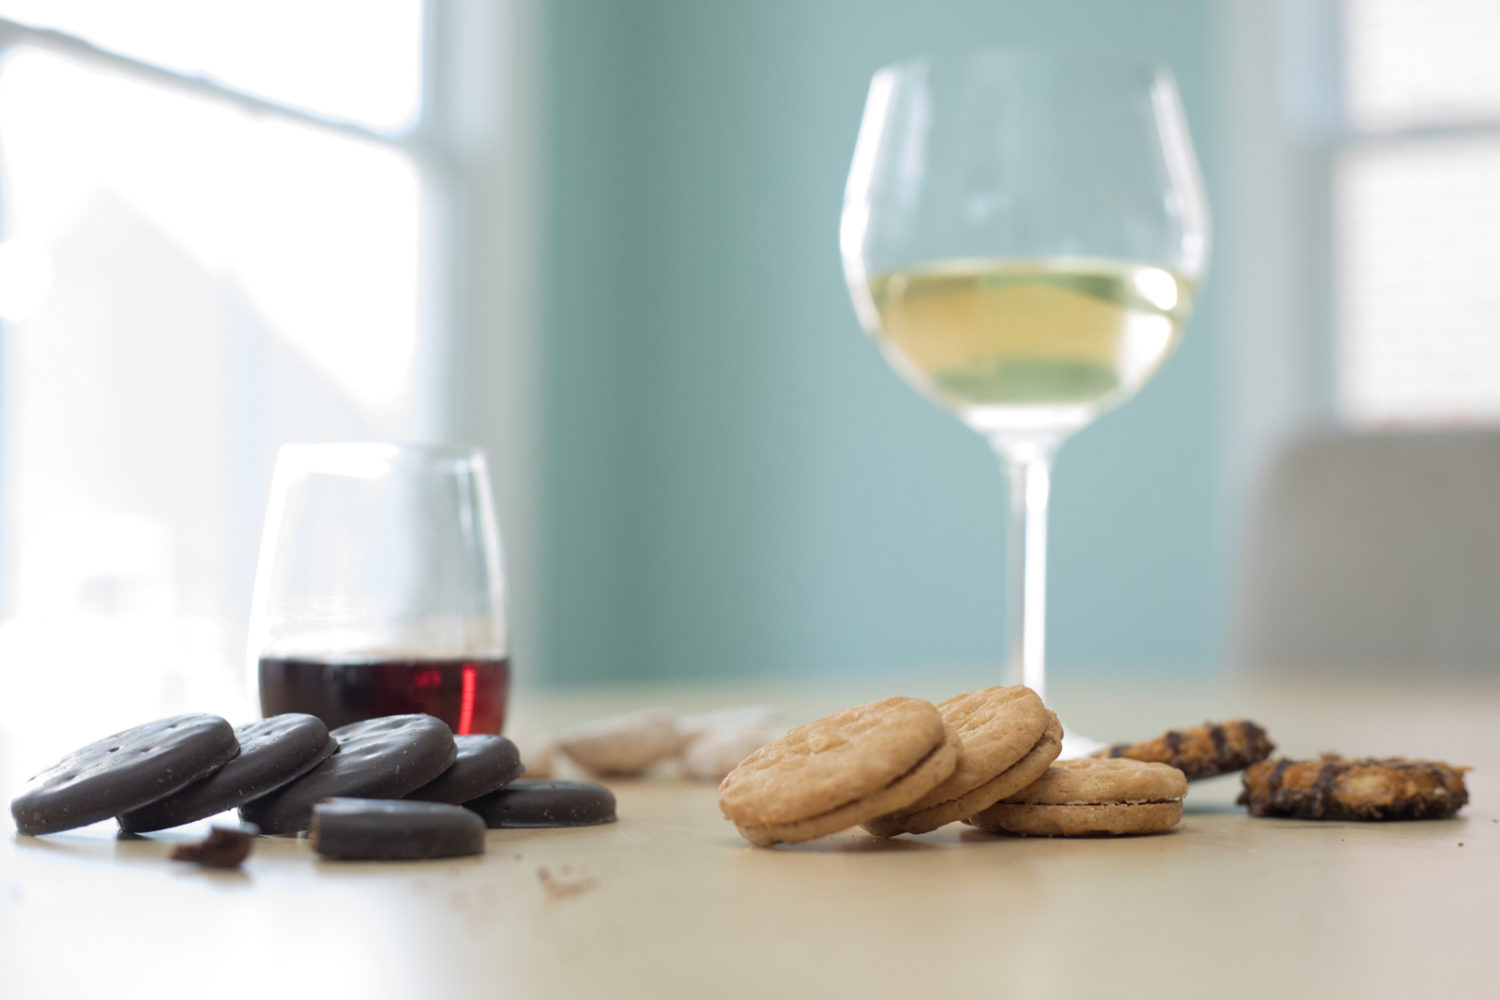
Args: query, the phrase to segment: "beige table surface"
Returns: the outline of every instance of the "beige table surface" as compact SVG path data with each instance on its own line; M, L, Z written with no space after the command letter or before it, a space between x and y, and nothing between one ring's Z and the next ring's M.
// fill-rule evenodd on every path
M1078 727L1108 738L1238 714L1254 715L1287 751L1425 755L1477 766L1469 778L1472 803L1454 820L1393 825L1252 819L1233 805L1236 778L1194 784L1179 831L1163 836L1109 840L995 838L959 826L887 843L852 833L799 847L752 849L718 816L713 788L664 778L615 784L621 821L612 826L560 831L493 831L483 858L406 864L320 863L303 841L263 838L241 872L216 873L166 861L168 846L197 828L122 842L108 824L38 839L0 832L0 997L101 996L563 997L988 996L1500 996L1495 954L1500 931L1500 682L1391 688L1371 682L1199 687L1139 677L1133 684L1077 683L1052 700ZM686 710L749 700L778 702L795 721L892 692L888 681L812 687L785 682L737 691L694 688L522 698L516 710L531 730L579 720L604 709L671 702ZM952 692L952 684L929 679L906 690L933 698Z

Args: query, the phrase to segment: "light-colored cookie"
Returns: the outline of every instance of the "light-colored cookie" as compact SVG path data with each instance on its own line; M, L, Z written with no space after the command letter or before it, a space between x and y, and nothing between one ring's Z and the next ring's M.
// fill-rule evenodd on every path
M1027 786L1041 776L1061 752L1062 726L1058 723L1050 727L1035 747L1017 763L991 780L961 796L918 811L882 817L862 825L866 830L878 836L891 837L902 833L919 834L932 831L950 823L962 820Z
M683 743L675 713L663 706L600 719L566 730L557 739L557 747L579 765L595 773L609 775L634 775L675 753Z
M996 782L1002 775L1038 747L1049 724L1056 719L1029 688L1019 686L993 687L952 697L936 706L946 725L958 734L964 747L957 766L950 777L903 813L881 818L864 826L870 832L882 836L927 832L971 814L1029 783ZM1040 767L1032 767L1029 777L1033 781L1058 754L1053 752Z
M729 729L741 729L753 726L771 727L780 726L777 736L785 732L787 727L781 721L778 713L773 707L762 705L749 705L684 715L678 718L678 729L686 744L704 735Z
M981 828L989 831L1031 836L1135 835L1164 832L1175 826L1181 819L1183 806L1181 800L1173 802L1125 804L1075 805L1044 805L1013 803L998 803L985 812Z
M553 744L548 742L539 742L531 745L530 749L521 748L522 760L525 769L521 777L526 778L550 778L553 774Z
M741 834L758 846L770 846L777 843L797 843L832 835L889 811L895 803L912 801L944 779L952 771L961 753L961 743L956 734L949 732L942 743L907 774L875 793L825 813L794 822L760 825L735 823Z
M549 735L538 729L524 722L513 723L508 719L504 734L516 745L525 769L521 777L532 778L547 778L552 776L555 746Z
M1158 802L1183 798L1187 793L1186 779L1179 769L1160 763L1135 761L1127 758L1085 758L1055 762L1041 778L1007 800L1014 803L1045 804L1088 804Z
M722 812L754 843L812 839L913 803L950 775L958 757L957 737L950 734L935 707L920 699L896 697L848 709L793 729L780 739L761 747L739 764L720 784L719 803ZM823 829L836 821L835 829Z
M1054 762L1036 782L965 821L984 830L1030 835L1075 836L1098 834L1133 834L1165 831L1180 822L1183 798L1187 793L1187 782L1181 771L1167 765L1120 758L1106 759L1088 758Z
M781 736L785 728L766 721L747 720L734 722L702 731L685 745L680 753L684 776L694 780L719 782L750 754Z

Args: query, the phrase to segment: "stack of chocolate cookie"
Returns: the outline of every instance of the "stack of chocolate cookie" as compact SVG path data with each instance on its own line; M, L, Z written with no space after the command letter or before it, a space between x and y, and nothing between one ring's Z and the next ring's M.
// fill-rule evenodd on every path
M1014 686L971 691L935 705L915 698L892 698L840 712L798 728L750 755L720 785L719 808L747 840L761 846L810 840L859 825L882 837L927 832L959 819L995 832L1054 835L1142 833L1168 829L1179 821L1187 783L1180 771L1164 764L1140 761L1072 761L1054 765L1062 746L1059 720L1028 687Z
M354 723L332 731L311 715L283 714L235 728L218 716L188 713L119 732L75 751L32 779L10 805L19 833L30 835L55 833L115 817L126 832L137 833L181 825L234 809L260 832L289 835L311 829L314 847L329 856L397 859L481 853L485 826L567 826L609 822L615 818L614 796L603 786L569 782L517 781L524 769L515 745L500 735L454 735L440 719L425 715L398 715Z

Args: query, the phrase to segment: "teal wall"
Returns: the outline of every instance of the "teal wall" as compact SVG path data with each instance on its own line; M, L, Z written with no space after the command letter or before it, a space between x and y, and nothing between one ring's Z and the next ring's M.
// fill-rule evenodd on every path
M1005 481L982 440L916 396L887 369L856 323L842 280L836 240L842 189L869 76L879 65L917 52L986 43L1102 46L1168 64L1178 75L1213 197L1217 197L1214 6L1194 0L1058 2L839 0L568 0L547 4L543 455L544 623L536 671L552 682L944 669L1001 662ZM1212 278L1180 352L1134 402L1086 430L1062 449L1054 483L1049 659L1076 669L1217 669L1221 660L1225 583L1217 297Z

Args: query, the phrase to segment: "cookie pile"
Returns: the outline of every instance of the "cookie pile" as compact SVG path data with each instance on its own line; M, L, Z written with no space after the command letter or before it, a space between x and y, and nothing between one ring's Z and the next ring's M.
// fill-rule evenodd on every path
M579 766L595 774L610 776L636 776L661 763L676 760L684 777L717 783L750 753L778 737L783 730L774 711L757 705L692 715L680 716L667 707L655 707L598 719L564 730L557 738L557 747Z
M1014 685L966 693L934 705L916 698L891 698L846 710L795 729L751 754L721 782L719 808L747 840L759 846L807 841L859 825L880 837L926 832L961 819L990 830L1022 834L1075 835L1159 832L1179 822L1187 779L1167 764L1126 759L1070 761L1056 766L1063 731L1057 718L1028 687Z
M614 820L614 798L607 788L583 783L518 780L525 769L514 743L498 735L454 735L441 719L418 714L381 717L330 730L314 715L284 714L234 728L218 716L196 713L170 717L120 732L81 748L32 778L10 804L18 832L29 835L55 833L115 817L123 831L138 833L185 824L232 809L262 833L288 835L309 831L315 849L330 857L400 859L482 853L484 827L588 825Z

